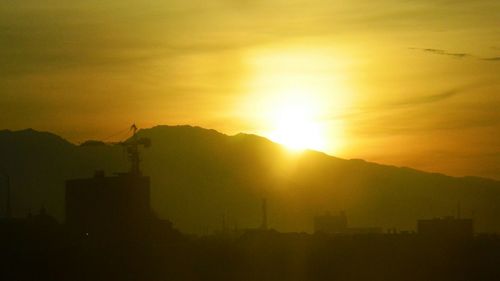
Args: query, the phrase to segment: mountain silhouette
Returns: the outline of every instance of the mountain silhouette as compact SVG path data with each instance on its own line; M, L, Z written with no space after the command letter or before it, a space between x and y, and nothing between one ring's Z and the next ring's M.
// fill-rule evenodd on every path
M314 216L328 212L346 211L350 226L373 226L413 230L417 219L456 214L458 204L464 217L474 217L476 230L482 232L500 232L500 181L471 177L454 177L356 160L345 160L314 151L292 153L280 145L255 135L241 134L230 136L211 130L189 126L157 126L152 128L140 130L137 135L152 139L152 148L141 150L142 172L152 178L151 200L153 209L160 217L170 219L176 227L185 232L200 233L222 229L222 219L229 228L255 228L261 224L261 201L264 196L268 203L268 222L270 227L285 231L312 231ZM42 207L62 221L64 220L64 183L67 179L93 176L95 170L104 170L109 174L129 170L129 164L122 146L89 140L81 145L75 145L54 134L29 129L20 131L0 130L0 171L9 175L11 179L12 207L14 216L23 216ZM6 198L3 180L0 184L0 197ZM5 200L0 200L1 211L5 210Z

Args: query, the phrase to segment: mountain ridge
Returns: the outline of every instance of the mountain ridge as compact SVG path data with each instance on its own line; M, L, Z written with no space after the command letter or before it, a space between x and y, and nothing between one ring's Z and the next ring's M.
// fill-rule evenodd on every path
M472 179L500 182L500 180L491 178L472 175L456 176L443 173L423 170L407 166L398 166L393 164L381 163L370 161L360 158L342 158L320 151L312 149L305 149L300 152L309 151L322 154L326 156L349 161L357 161L391 168L406 169L429 174L441 175L447 177L463 179L469 178ZM282 145L262 136L256 134L240 132L236 134L232 135L221 132L214 129L210 129L199 126L186 124L182 125L156 125L150 128L141 129L137 132L148 130L156 130L164 128L179 128L196 129L198 130L216 133L228 137L249 137L268 142L281 146ZM96 139L90 139L77 143L72 142L57 134L47 131L41 131L31 128L24 128L26 129L14 130L6 129L0 130L0 138L4 133L15 134L21 133L26 135L31 134L41 134L47 136L53 136L69 144L76 146L80 146L89 141L103 142L104 144L111 145L117 144L114 142L107 142Z
M320 152L309 150L298 153L292 153L282 146L260 136L242 133L230 136L211 129L187 125L170 126L160 125L139 130L138 135L152 138L153 146L149 149L141 150L143 160L142 166L144 173L152 178L152 208L162 217L169 218L182 230L195 233L207 228L213 230L219 228L221 215L227 214L228 222L241 227L252 227L260 224L260 200L264 195L270 203L270 223L280 230L293 231L311 231L313 217L321 212L347 210L350 222L354 225L390 227L414 229L415 220L420 218L450 215L459 203L470 216L475 213L479 231L500 231L500 224L496 219L500 214L500 181L477 177L455 177L437 173L429 173L411 168L380 164L358 159L342 159ZM71 143L52 133L31 130L21 130L16 138L16 131L0 130L0 164L12 178L14 213L20 216L43 205L60 219L64 220L64 181L71 178L90 177L95 170L104 170L109 173L128 170L128 163L122 147L115 144L103 146L83 146Z

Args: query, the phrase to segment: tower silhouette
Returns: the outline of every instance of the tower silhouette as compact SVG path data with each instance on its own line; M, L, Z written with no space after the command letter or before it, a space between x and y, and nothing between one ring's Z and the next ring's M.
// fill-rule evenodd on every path
M6 191L5 204L5 214L6 218L10 218L12 217L11 198L10 179L9 175L0 172L0 175L3 175L5 183L5 189L6 187L5 193Z
M266 230L268 229L267 216L267 202L266 198L262 198L262 220L261 229Z

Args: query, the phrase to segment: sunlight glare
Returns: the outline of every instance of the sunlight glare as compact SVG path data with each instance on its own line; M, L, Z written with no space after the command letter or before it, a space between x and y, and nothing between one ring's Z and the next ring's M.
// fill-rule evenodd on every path
M257 123L260 129L255 132L262 135L295 151L310 149L331 153L339 152L342 140L342 124L334 117L342 114L343 109L349 101L344 85L345 77L340 70L342 60L333 57L330 49L313 49L301 46L295 47L288 46L284 48L274 47L261 48L253 51L248 55L248 65L251 72L247 86L249 93L243 107L249 119Z
M324 134L324 129L319 122L314 120L314 108L309 105L311 104L296 102L282 104L277 107L271 121L273 128L271 132L269 132L269 138L272 140L282 144L291 149L296 150L309 149L322 150L326 150L326 140Z

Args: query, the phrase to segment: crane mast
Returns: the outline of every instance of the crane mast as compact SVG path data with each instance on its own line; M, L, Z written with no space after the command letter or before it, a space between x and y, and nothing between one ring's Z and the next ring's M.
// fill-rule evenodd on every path
M120 144L125 146L129 159L131 163L130 174L133 175L141 175L140 164L141 160L139 150L139 146L141 145L148 149L151 145L151 139L143 137L142 139L137 136L137 132L138 128L134 123L130 128L133 134L131 138Z

